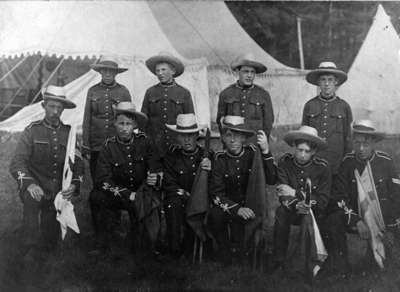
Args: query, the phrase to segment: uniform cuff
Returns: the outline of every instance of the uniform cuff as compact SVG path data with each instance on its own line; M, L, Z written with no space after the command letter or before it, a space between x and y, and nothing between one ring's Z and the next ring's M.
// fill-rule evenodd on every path
M273 160L273 157L271 152L270 150L267 154L263 154L262 152L262 156L263 160Z

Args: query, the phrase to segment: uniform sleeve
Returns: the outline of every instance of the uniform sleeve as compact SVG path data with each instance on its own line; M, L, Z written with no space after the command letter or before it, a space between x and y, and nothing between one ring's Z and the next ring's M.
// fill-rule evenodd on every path
M88 151L90 150L90 140L89 142L90 137L91 117L92 119L91 105L90 98L92 94L91 93L91 89L89 89L87 94L85 106L84 110L84 114L82 128L82 134L83 144L82 146L83 150Z
M310 121L308 119L309 105L310 104L306 103L303 109L302 120L302 125L307 125L309 126Z
M83 182L84 166L81 153L81 150L78 143L77 143L75 151L75 162L73 168L73 176L71 182L72 183L76 186L76 194L79 195L80 191L81 183Z
M237 214L237 212L241 206L236 203L232 201L227 197L226 192L224 177L225 172L223 160L216 158L214 161L211 172L210 180L209 185L209 193L214 204L222 209L226 212L233 214Z
M146 148L145 152L146 150L145 156L144 158L147 164L149 172L156 173L162 171L163 169L160 156L154 149L154 144L149 140L151 139L146 138L146 143L145 141Z
M11 174L18 183L18 188L20 192L24 192L30 184L35 184L40 186L29 170L29 163L32 152L33 147L32 143L32 134L30 129L25 129L21 135L20 139L17 145L15 153L11 161L9 170Z
M262 154L263 164L266 182L266 183L270 185L274 185L276 183L277 177L277 168L274 162L274 159L271 153L272 152L270 152L266 154Z
M265 93L265 98L264 112L263 129L268 137L269 137L271 132L274 120L274 114L272 105L271 98L268 92L266 90Z
M194 108L193 101L190 92L191 91L185 90L185 94L184 99L185 100L184 105L184 114L191 113L195 113Z
M277 184L281 184L290 185L289 177L286 170L284 166L284 161L279 161L277 169Z
M388 185L389 195L393 200L396 204L396 205L400 207L400 180L399 175L394 164L392 160L389 163L389 172L390 180L387 181Z
M330 197L331 188L332 182L332 177L331 172L329 167L328 166L323 168L319 182L319 184L315 190L316 191L313 190L311 195L311 199L316 201L316 206L315 206L318 211L324 211L328 205Z
M175 163L176 165L176 160L174 159L173 154L174 153L170 152L164 157L164 182L163 187L167 194L167 196L176 195L178 189L183 189L179 186L177 178L178 174L175 170L174 167Z
M96 188L110 194L110 195L119 196L124 198L128 198L131 192L129 189L116 185L113 179L113 170L112 165L113 167L111 152L107 146L103 146L101 150L97 161L96 170L95 181L94 183Z
M353 119L352 112L350 107L349 104L346 103L346 120L344 132L345 138L345 146L344 153L350 153L352 150L351 131L351 126Z
M217 113L216 122L218 126L220 133L222 133L221 125L220 120L222 117L226 115L225 109L225 105L224 100L222 92L219 96L218 103Z
M122 90L121 101L123 101L132 102L132 98L130 93L128 89L124 86L123 86Z

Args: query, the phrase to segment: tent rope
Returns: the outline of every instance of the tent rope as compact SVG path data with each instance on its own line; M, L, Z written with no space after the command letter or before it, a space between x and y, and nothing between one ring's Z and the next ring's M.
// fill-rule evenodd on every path
M32 101L31 100L30 105L34 103L42 91L42 89L46 87L49 82L58 70L63 63L65 59L65 57L63 56L56 68L53 71L48 78L44 83L41 89L34 97Z
M37 68L43 60L44 58L44 54L35 65L23 83L9 101L3 108L0 113L0 118L7 109L14 101L16 97L17 97L21 90L25 88L25 86L29 80L30 80Z
M23 56L25 57L19 61L15 66L14 64L14 67L9 70L5 75L0 78L0 82L4 80L6 78L16 69L28 58L28 55L25 55L27 56Z

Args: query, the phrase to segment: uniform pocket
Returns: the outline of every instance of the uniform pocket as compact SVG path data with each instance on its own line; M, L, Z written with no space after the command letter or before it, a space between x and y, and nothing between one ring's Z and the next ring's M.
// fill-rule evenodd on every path
M259 120L263 118L263 115L264 101L262 98L258 97L252 97L249 99L248 118L253 119Z
M339 113L332 113L330 116L334 125L334 129L333 130L337 132L342 133L344 132L344 115Z
M45 140L34 140L33 143L33 151L34 155L33 156L35 160L38 160L42 162L49 156L50 149L50 145L49 141Z
M321 126L321 121L322 115L320 111L313 111L311 112L306 114L307 118L309 122L309 126L313 127L317 129L319 129Z

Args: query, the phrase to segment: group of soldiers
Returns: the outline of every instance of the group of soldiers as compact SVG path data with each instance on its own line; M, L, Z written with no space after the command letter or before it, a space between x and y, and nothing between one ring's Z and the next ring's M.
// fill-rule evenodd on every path
M110 58L103 58L91 67L101 74L101 82L88 89L83 124L83 143L76 153L71 186L62 190L63 170L70 127L62 122L60 117L64 109L72 109L76 105L66 97L63 87L49 86L43 91L44 119L32 123L23 131L10 166L10 172L17 182L23 206L24 243L27 250L55 248L60 235L53 200L60 190L65 199L77 203L83 179L83 158L89 161L93 187L89 200L98 247L102 250L110 243L110 235L120 222L120 209L129 210L133 237L144 236L138 229L139 218L152 215L158 216L162 207L166 217L168 252L174 259L192 253L193 243L198 235L186 219L187 205L197 191L194 186L205 188L207 207L201 222L217 259L227 260L243 248L248 226L261 217L265 220L266 184L275 186L280 205L276 210L273 237L273 269L285 269L291 225L301 225L305 218L312 218L319 228L330 257L340 273L348 269L346 232L358 233L361 238L369 240L373 256L385 259L385 255L377 252L381 239L399 224L400 182L391 157L375 148L376 143L385 137L369 120L353 121L350 105L335 93L338 87L347 80L347 75L331 62L322 62L318 68L309 72L306 81L319 87L319 94L305 104L300 128L286 133L283 139L294 150L275 161L270 148L269 139L274 119L273 109L269 92L254 83L255 76L268 70L264 65L248 57L242 57L232 64L232 70L237 73L238 80L220 93L216 120L220 134L222 151L211 152L204 129L197 122L190 92L174 80L184 72L184 65L179 59L168 55L158 55L146 60L146 67L159 78L159 83L149 88L145 94L141 110L137 110L126 87L116 82L116 75L127 70ZM148 227L147 237L157 241L157 231ZM206 178L205 185L195 185L201 173ZM155 213L143 209L156 203ZM199 139L205 140L206 148L198 143Z

